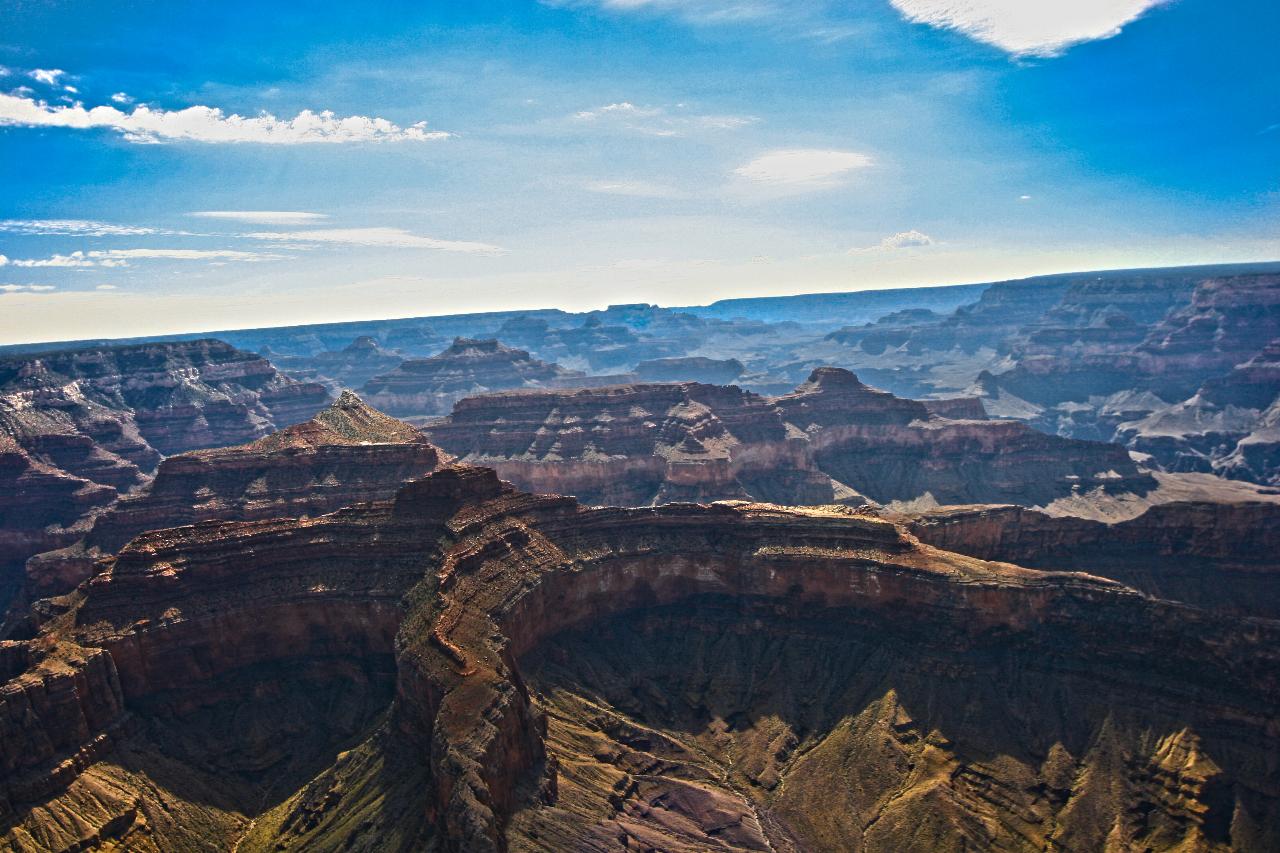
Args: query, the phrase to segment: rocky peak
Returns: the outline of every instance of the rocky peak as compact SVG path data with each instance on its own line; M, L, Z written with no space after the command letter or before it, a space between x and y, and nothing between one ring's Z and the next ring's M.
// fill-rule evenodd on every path
M873 391L870 387L861 382L853 372L846 369L835 367L820 367L813 370L806 382L798 386L795 393L841 391Z
M344 352L352 354L362 353L373 354L380 354L382 351L376 339L368 335L358 337L350 344L344 348Z

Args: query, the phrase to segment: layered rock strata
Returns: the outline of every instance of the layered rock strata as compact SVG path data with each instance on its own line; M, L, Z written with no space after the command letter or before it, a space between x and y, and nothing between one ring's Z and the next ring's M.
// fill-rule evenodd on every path
M1232 503L1177 501L1151 507L1136 518L1110 523L1069 516L1056 516L1019 506L975 506L945 507L912 516L908 528L923 541L950 551L1042 569L1084 571L1112 578L1157 597L1182 601L1231 614L1280 620L1280 504L1261 502Z
M95 837L137 849L179 849L209 844L240 849L468 850L745 850L1147 848L1267 850L1280 839L1276 709L1280 704L1280 630L1274 622L1223 618L1145 596L1117 583L1088 575L1036 571L936 550L887 521L841 508L805 511L755 504L590 510L564 498L521 495L482 469L450 468L404 487L394 499L307 520L208 524L145 535L125 548L62 620L33 642L0 648L10 680L1 691L8 843L67 847ZM197 795L222 751L270 736L281 721L243 698L267 689L280 666L321 668L333 678L395 658L395 698L387 719L354 747L331 741L326 766L288 793L262 794L260 773ZM47 681L36 648L54 648L71 675L76 737L33 691ZM162 766L146 750L157 732L181 748ZM224 730L226 714L240 722L210 744L190 732Z
M1143 491L1152 485L1120 447L1044 435L1017 421L987 421L977 400L918 402L869 388L848 371L822 367L791 394L770 400L738 389L689 383L628 386L568 392L528 392L474 397L457 403L453 415L426 428L432 440L467 463L492 466L505 478L530 491L571 494L590 504L641 505L668 501L750 498L788 504L926 499L939 503L1008 501L1037 506L1080 490ZM956 420L935 414L982 417Z
M27 589L31 598L66 593L92 574L94 561L115 552L133 538L146 531L216 520L248 520L321 515L351 504L390 498L404 482L429 474L441 465L445 457L417 429L368 407L353 393L345 390L332 405L309 420L241 446L180 454L163 460L153 481L138 493L124 497L98 516L90 532L76 544L31 558L27 566Z
M64 528L78 522L69 516L65 493L75 493L78 506L85 512L108 502L112 491L124 492L142 485L163 456L194 449L240 443L309 418L329 400L324 388L287 379L264 359L212 339L184 342L48 352L36 356L0 358L0 435L5 441L6 471L20 479L13 483L23 519L14 525L24 528ZM11 541L7 547L10 564L20 565L29 555L74 537L52 534L46 538L35 537L21 547Z
M534 386L546 381L565 378L574 374L557 365L533 359L527 351L507 347L495 339L481 340L458 338L449 348L431 358L407 360L393 371L373 378L361 388L361 395L377 408L392 415L413 416L445 414L458 399L487 391Z

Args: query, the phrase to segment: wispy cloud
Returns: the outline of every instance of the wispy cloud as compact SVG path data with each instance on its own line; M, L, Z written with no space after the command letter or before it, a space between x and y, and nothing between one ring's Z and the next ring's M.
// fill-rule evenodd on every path
M403 229L387 227L369 227L363 228L315 229L285 232L258 232L247 235L258 240L284 242L292 244L334 244L355 246L418 249L481 254L503 254L506 250L500 247L480 242L445 240L414 234Z
M86 251L77 251L67 254L56 254L46 258L28 259L11 259L0 254L0 267L9 266L20 268L61 268L116 267L128 266L131 261L146 260L224 261L255 262L281 260L287 257L279 254L229 250L165 249L135 248Z
M848 254L853 255L895 251L897 250L922 247L931 245L935 242L930 236L917 230L913 229L887 236L874 245L865 247L859 247L848 250Z
M814 149L784 149L768 152L734 170L735 174L755 183L796 190L812 190L828 188L838 184L852 173L873 166L873 159L864 153L836 150Z
M111 291L119 289L116 285L111 284L100 284L95 287L95 290L102 291Z
M127 112L111 106L53 105L30 97L12 94L0 94L0 125L78 129L105 128L119 133L130 142L151 144L176 141L208 143L251 143L280 145L411 141L418 142L446 139L450 133L428 130L424 121L403 128L384 118L357 116L339 117L331 111L315 112L306 109L291 119L282 119L265 112L253 117L225 113L220 109L207 106L194 106L179 110L165 110L139 106Z
M121 225L89 220L57 219L33 219L31 220L0 220L0 232L18 233L27 235L106 236L127 236L150 235L160 233L156 228Z
M587 183L583 187L591 192L635 197L640 198L667 199L678 199L688 197L686 193L674 187L644 181L622 180L612 181L602 180Z
M1114 37L1127 25L1151 9L1172 0L1041 0L1037 3L1026 0L890 0L891 4L909 21L957 31L1014 55L1055 56L1075 44Z
M6 293L27 292L40 293L52 291L56 289L53 285L22 284L0 284L0 293Z
M697 131L734 130L757 123L760 118L753 116L702 114L691 111L686 104L677 104L672 107L656 106L640 106L628 101L622 101L575 113L573 117L577 122L617 129L623 129L655 136L674 137Z
M302 225L326 219L328 218L326 214L298 211L200 211L188 213L189 216L223 220L228 220L261 225Z

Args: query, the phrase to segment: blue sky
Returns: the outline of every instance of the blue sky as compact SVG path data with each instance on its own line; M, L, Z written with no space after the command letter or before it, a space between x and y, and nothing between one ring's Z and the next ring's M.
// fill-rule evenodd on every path
M976 281L1061 270L1280 258L1280 7L1275 2L1187 0L560 0L553 2L398 3L219 4L0 1L0 341L10 342L530 307L593 308L616 302L701 303L724 297Z

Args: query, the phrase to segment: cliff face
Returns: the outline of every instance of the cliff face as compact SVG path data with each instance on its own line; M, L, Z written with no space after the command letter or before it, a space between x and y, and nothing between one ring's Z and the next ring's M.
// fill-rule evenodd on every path
M1161 598L1177 600L1234 615L1280 619L1280 566L1274 556L1280 552L1280 504L1259 502L1223 503L1180 501L1155 506L1133 519L1111 524L1071 517L1057 517L1024 507L1008 506L947 507L913 516L908 527L921 540L950 551L1042 569L1084 571L1109 577Z
M139 487L164 455L199 448L243 442L308 418L328 400L323 388L286 379L264 359L212 340L41 353L37 356L0 358L0 434L7 442L5 455L23 520L16 525L25 529L71 525L66 494L71 492L84 512L109 502L111 492ZM9 560L18 564L33 552L67 542L67 538L55 536L20 547L10 543Z
M361 393L376 408L394 415L433 415L446 413L454 402L464 397L486 391L525 387L568 376L573 374L558 366L531 358L528 352L504 346L494 339L482 340L459 338L447 349L432 358L407 360L391 372L375 377L363 386Z
M61 849L91 838L142 850L183 848L413 850L809 850L961 848L1039 850L1048 846L1268 850L1280 840L1276 708L1280 706L1280 636L1273 622L1228 619L1150 598L1099 577L1030 570L935 550L888 521L847 510L792 510L757 504L585 510L569 499L518 494L485 470L452 467L405 486L393 501L367 504L316 519L210 524L148 534L130 544L40 638L0 648L9 682L0 690L7 844ZM367 725L312 730L311 704L288 720L270 710L280 678L327 702L343 682L371 685L342 704ZM394 666L394 699L385 718L365 712L386 669ZM32 693L55 663L69 673L57 704ZM278 744L307 746L307 760L284 761ZM76 737L53 738L74 717Z
M865 386L849 371L822 367L792 394L770 400L732 388L694 384L640 385L569 392L530 392L476 397L458 402L453 415L426 429L434 441L466 462L494 467L503 477L530 491L573 495L591 504L641 505L666 501L749 498L787 504L815 504L868 498L884 502L930 497L941 503L1007 500L1037 506L1077 490L1142 491L1151 485L1120 447L1047 436L1013 421L955 420L931 415L930 404L900 398ZM941 404L944 411L969 415L977 401Z
M110 504L116 498L116 490L110 486L97 484L35 460L10 437L0 435L0 580L0 599L7 600L14 591L12 587L21 576L23 564L31 554L64 546L82 533L73 527L93 509Z
M92 574L94 560L114 552L145 531L218 520L249 520L320 515L355 503L390 498L404 482L432 473L443 461L443 456L418 430L369 407L347 390L329 407L310 420L237 447L193 452L170 457L162 462L153 481L136 494L124 497L98 516L90 532L76 545L32 558L27 567L27 591L34 597L66 593Z

